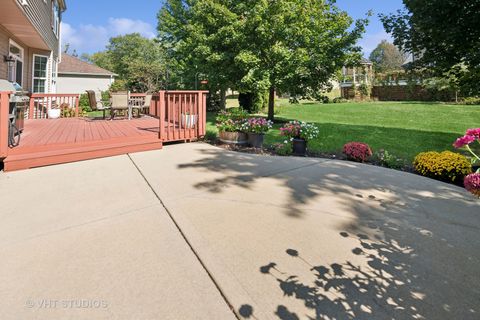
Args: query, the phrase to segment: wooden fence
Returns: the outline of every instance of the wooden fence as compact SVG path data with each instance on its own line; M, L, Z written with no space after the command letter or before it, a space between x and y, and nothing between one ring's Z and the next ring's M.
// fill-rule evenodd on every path
M10 92L0 92L0 158L5 158L8 153L8 145L9 119L9 98Z

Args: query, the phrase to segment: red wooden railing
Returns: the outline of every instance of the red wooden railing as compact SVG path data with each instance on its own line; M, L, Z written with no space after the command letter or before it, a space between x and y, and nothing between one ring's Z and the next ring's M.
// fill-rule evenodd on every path
M197 139L205 135L206 119L206 100L208 91L160 91L158 95L152 98L151 111L159 117L159 138L164 141L173 141Z
M75 109L75 115L78 116L79 112L79 104L80 94L42 94L36 93L31 95L28 115L28 119L37 119L48 118L48 109L52 108L58 108L62 109L66 107Z
M0 158L5 158L8 153L8 144L9 118L9 98L10 92L0 92Z

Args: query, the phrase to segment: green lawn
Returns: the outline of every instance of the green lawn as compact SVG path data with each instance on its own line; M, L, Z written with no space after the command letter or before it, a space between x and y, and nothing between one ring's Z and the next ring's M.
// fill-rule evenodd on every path
M304 103L297 105L292 105L283 102L277 108L276 121L300 120L317 124L320 130L320 136L314 141L309 142L309 149L314 152L340 152L344 144L351 141L358 141L367 143L375 150L383 149L396 156L409 161L419 152L432 150L437 151L452 150L452 144L456 138L464 133L466 129L480 126L480 106L449 105L436 103L404 102L383 102L361 103L328 104ZM277 123L274 128L266 135L266 144L284 141L279 134L281 123ZM215 116L211 113L208 118L208 129L210 135L216 133L214 120Z

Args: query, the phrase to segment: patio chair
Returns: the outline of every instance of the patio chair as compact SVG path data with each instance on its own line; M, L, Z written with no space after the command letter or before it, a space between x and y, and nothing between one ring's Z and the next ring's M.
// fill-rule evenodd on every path
M111 110L111 119L114 119L116 113L120 111L124 113L125 112L129 113L129 92L125 91L126 92L112 92L111 95L112 99Z
M103 111L103 119L107 118L106 117L106 111L111 109L109 105L108 107L108 102L105 102L100 99L97 99L97 97L95 91L91 90L87 90L88 99L89 101L89 105L92 111Z
M141 113L146 114L149 112L152 96L151 94L147 94L144 99L143 103L139 105L133 105L132 108L132 114L134 109L135 110L137 111L137 118L138 116L139 118ZM149 111L146 111L147 110Z

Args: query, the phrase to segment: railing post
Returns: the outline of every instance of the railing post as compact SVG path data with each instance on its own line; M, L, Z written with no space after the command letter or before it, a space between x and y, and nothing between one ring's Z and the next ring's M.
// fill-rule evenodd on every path
M33 93L30 98L29 105L29 111L28 115L29 113L28 119L33 119L34 117L34 109L35 99Z
M5 158L8 154L8 142L9 120L9 92L0 92L0 158Z
M74 98L76 99L75 105L76 117L80 116L79 115L79 105L80 95L78 95Z
M164 139L165 125L165 111L166 106L165 101L165 91L161 90L159 94L159 108L158 112L159 118L159 139L162 140Z

